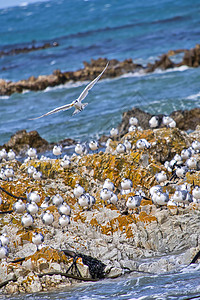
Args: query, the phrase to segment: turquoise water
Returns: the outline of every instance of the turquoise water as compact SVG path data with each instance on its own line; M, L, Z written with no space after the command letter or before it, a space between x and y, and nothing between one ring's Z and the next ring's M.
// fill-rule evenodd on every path
M80 0L52 0L14 6L5 8L6 3L0 4L0 50L8 51L14 48L26 47L34 41L35 45L55 41L59 43L58 47L17 55L0 57L0 78L17 81L28 77L52 73L56 69L63 71L76 70L83 67L83 61L88 61L102 57L121 60L132 58L134 62L145 65L149 62L153 62L162 54L171 49L192 48L200 41L200 9L199 0L178 0L174 1L168 0L128 0L124 1L104 0L99 1L91 0L86 1ZM119 78L99 81L88 95L86 100L89 104L85 110L76 116L71 117L72 111L61 112L48 117L33 121L27 120L64 104L69 103L79 95L87 83L72 83L38 92L28 92L21 94L14 94L9 97L0 97L0 144L7 142L12 134L21 129L32 130L37 130L41 136L50 142L56 142L65 138L71 138L81 141L85 141L103 134L108 134L111 128L117 126L121 119L122 113L136 106L153 114L160 113L168 113L178 109L189 109L200 106L200 68L193 69L185 67L164 71L157 71L151 74L127 74ZM185 299L200 294L199 269L162 275L143 275L139 274L113 280L106 280L98 283L84 284L72 289L67 289L58 293L50 293L35 295L27 295L23 298L16 296L12 299L140 299ZM13 0L7 3L13 4L18 2Z

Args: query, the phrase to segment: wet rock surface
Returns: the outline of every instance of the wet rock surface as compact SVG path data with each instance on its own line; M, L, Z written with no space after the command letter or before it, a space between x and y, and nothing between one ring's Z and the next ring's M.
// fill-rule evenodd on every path
M37 77L32 76L27 79L21 80L17 82L8 81L1 79L0 82L0 95L10 95L13 93L20 93L26 90L38 91L46 89L48 87L53 87L57 85L63 84L70 81L79 81L92 80L100 74L102 70L105 66L108 61L106 58L100 58L96 60L92 59L90 63L84 61L84 68L76 71L61 72L60 70L56 70L50 75L41 75ZM184 65L191 67L198 67L200 64L200 47L198 43L195 47L189 50L181 49L169 51L167 54L163 54L160 58L153 63L149 63L146 67L140 64L135 64L131 58L125 60L121 62L115 59L111 59L109 62L109 66L105 73L103 74L102 78L112 78L120 76L126 73L132 72L136 72L140 71L146 73L152 72L158 69L166 70L166 69L183 66ZM178 63L174 63L170 58L171 57L182 52L184 53L182 61Z
M0 57L5 56L12 55L16 55L22 53L26 53L34 51L41 50L53 47L56 47L60 45L56 42L48 42L40 45L38 45L34 43L30 44L32 45L22 47L20 48L14 48L7 51L1 50L0 53Z
M92 268L98 260L101 266L100 271L106 277L114 278L122 275L126 272L148 272L157 274L179 269L182 265L188 265L199 250L200 240L199 235L200 203L196 202L189 203L185 206L171 205L158 205L153 202L149 191L151 187L157 185L156 174L165 169L168 179L160 184L163 190L168 192L170 198L178 186L184 183L188 184L192 191L196 185L200 186L200 168L189 170L183 178L172 178L173 171L166 171L164 163L191 145L194 139L200 141L200 133L198 125L196 130L189 134L176 128L162 128L131 132L126 133L119 141L110 140L106 147L105 153L101 151L95 154L75 155L70 158L71 163L69 167L64 169L61 164L61 159L51 159L45 160L33 159L20 163L16 160L10 161L1 159L1 168L13 168L14 176L9 180L1 180L1 194L2 202L0 206L0 234L7 233L9 240L9 257L0 261L0 283L8 281L6 285L2 287L2 293L30 293L60 288L77 282L77 275L89 280L95 277L94 273L98 268ZM33 216L35 222L29 227L25 229L21 221L22 214L12 210L14 203L18 200L11 195L21 197L26 204L27 193L34 190L38 192L40 198L38 204L39 210L37 214ZM59 209L51 200L45 209L42 205L46 196L52 197L59 193L71 209L70 224L62 229L59 223ZM77 182L83 187L86 192L95 197L96 201L89 209L82 208L74 194L74 188ZM110 179L114 184L114 192L118 198L117 204L113 204L102 200L100 192L106 179ZM126 204L128 197L135 195L140 188L145 192L146 197L142 199L140 206L135 209L127 209ZM38 250L32 240L34 232L41 232L44 237L44 241ZM122 154L117 152L117 146L126 140L131 143L131 149ZM45 225L42 221L42 216L48 209L55 219L51 225ZM30 176L27 171L30 166L43 173L41 179L37 180ZM128 192L124 193L120 184L125 177L132 181L132 187ZM146 139L152 146L141 150L136 146L138 139ZM80 254L76 258L66 255L63 249ZM196 152L193 157L200 162L200 153ZM66 272L71 266L70 273L74 278L66 277ZM23 257L23 261L13 262ZM148 158L144 164L144 155ZM91 257L88 265L87 257ZM71 267L75 260L76 266Z
M17 132L12 136L8 142L0 146L0 149L5 148L7 151L11 149L15 151L17 155L25 156L26 153L29 148L32 147L36 149L38 153L43 153L52 149L54 145L59 144L63 147L76 145L78 141L68 138L62 140L57 143L50 143L41 137L37 131L33 131L27 132L26 130L22 130ZM150 129L149 121L153 115L142 110L136 107L131 110L123 113L121 122L118 126L119 133L115 139L118 139L128 132L130 126L129 121L130 118L133 117L137 118L142 129ZM194 109L182 111L181 110L172 112L170 115L176 122L176 127L180 129L185 131L190 130L195 130L196 126L200 123L200 108L194 108ZM99 140L99 144L104 144L109 138L109 136L101 136ZM160 120L160 124L157 128L166 128L162 123L163 114L158 115Z
M173 111L169 116L173 118L173 119L176 123L176 127L180 129L185 131L190 130L195 130L196 126L200 124L200 107L199 109L198 107L190 110L184 110ZM118 127L119 131L119 135L122 136L127 132L130 126L129 121L130 118L133 117L137 118L139 122L139 125L145 130L150 128L149 121L155 115L145 112L140 109L136 107L135 107L131 110L123 113L122 117L122 121L120 125ZM159 126L156 128L164 128L165 126L162 122L163 114L158 114L160 115L156 115L159 119Z
M54 145L56 145L56 143L50 143L41 137L38 132L34 130L34 131L27 132L26 130L20 130L13 135L8 142L1 146L0 145L0 149L4 148L7 151L11 150L10 149L14 150L17 155L25 156L26 153L29 148L34 148L36 149L38 153L45 152L51 150ZM68 146L70 146L76 144L76 143L77 142L72 139L68 138L59 142L59 144L63 146L63 147Z

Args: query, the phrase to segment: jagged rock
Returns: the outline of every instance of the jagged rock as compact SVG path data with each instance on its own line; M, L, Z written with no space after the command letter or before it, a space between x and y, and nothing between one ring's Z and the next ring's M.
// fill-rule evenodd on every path
M24 90L31 90L35 91L42 90L48 87L52 87L57 85L62 84L68 81L78 81L93 80L102 70L105 66L108 61L108 58L98 58L97 60L91 59L91 63L83 62L84 68L74 71L61 72L60 70L56 70L50 75L41 75L36 78L32 76L25 80L21 80L17 82L8 81L1 79L0 82L0 95L10 95L13 93L20 93ZM142 70L147 73L155 71L156 69L160 69L165 70L171 68L178 67L184 65L191 67L198 67L200 63L200 46L198 43L194 49L186 50L180 49L176 50L172 50L167 53L162 55L159 60L157 60L153 63L148 63L147 66L142 66L144 65L134 63L131 58L125 60L121 62L115 59L109 60L109 66L102 76L102 78L110 78L117 77L129 72L135 72L139 70ZM175 64L169 57L181 52L185 52L184 56L181 62ZM31 50L37 50L35 47ZM53 44L53 46L57 46L57 44Z
M131 117L135 117L137 118L139 122L139 126L140 126L144 129L148 129L149 127L149 120L151 119L152 115L149 113L145 112L140 109L136 107L133 107L132 110L128 111L123 113L122 118L122 120L119 126L118 127L120 136L122 136L126 133L127 133L130 126L129 121L129 120Z
M107 275L108 278L116 278L122 275L123 271L121 268L113 267L109 270L109 271Z
M13 149L17 154L20 154L26 152L29 147L31 147L35 148L40 152L44 151L48 148L49 144L45 139L41 138L37 131L32 131L28 132L25 130L21 130L17 132L16 132L7 143L2 146L1 147L1 148L5 148L8 152L9 149Z
M175 128L162 128L139 131L128 133L119 141L111 141L109 151L86 155L71 157L71 168L66 171L60 165L60 159L49 159L48 161L32 160L20 164L16 161L1 161L2 168L9 164L14 170L14 176L12 181L1 181L1 192L2 202L0 206L1 218L0 231L9 234L10 241L9 246L10 251L8 259L1 262L0 275L0 282L4 281L7 274L14 274L17 278L15 283L9 282L7 286L2 289L2 293L44 291L56 288L70 283L69 279L63 278L63 274L70 268L70 274L77 276L78 271L74 266L75 261L80 273L90 279L109 277L114 278L129 270L159 273L177 269L184 263L189 263L199 249L200 240L199 233L200 203L191 203L185 207L171 207L155 205L150 198L149 189L157 183L154 175L164 169L163 163L185 148L189 147L194 138L199 137L199 126L192 135ZM11 209L16 200L11 194L24 198L29 190L37 190L41 198L38 204L39 211L32 227L25 229L21 223L21 216ZM52 226L44 225L41 219L44 210L41 205L47 195L51 198L58 192L71 207L70 225L63 230L59 226L58 221L59 215L57 207L51 203L48 208L55 218ZM161 183L163 190L168 192L170 198L177 186L183 183L190 184L192 189L196 185L200 185L200 170L194 170L187 173L184 179L170 179L172 173L168 171L166 183ZM88 193L95 197L96 203L88 210L82 210L73 194L74 186L78 181ZM118 201L116 205L101 202L100 194L105 178L109 178L114 183ZM147 197L141 201L140 207L132 211L125 210L127 198L135 195L136 191L141 188L144 190ZM45 244L37 251L32 242L32 236L35 231L41 232L45 238ZM119 154L115 152L117 145L125 139L129 139L132 147L130 152ZM27 169L31 164L45 175L39 182L28 176ZM128 194L121 192L121 182L124 177L132 180L133 188ZM150 148L142 150L135 148L136 141L141 138L147 139L151 144ZM141 158L144 154L148 156L149 164L144 167L141 163ZM22 264L10 262L21 257L25 257ZM199 152L194 155L199 160ZM9 209L11 213L3 214ZM179 253L175 257L174 253ZM5 191L9 191L8 195Z
M60 45L56 42L52 42L50 43L48 42L41 45L37 45L33 44L32 45L20 48L15 48L8 51L0 51L0 57L3 56L14 55L22 53L26 53L38 50L46 49L52 47L56 47Z
M12 135L9 141L0 147L0 149L5 148L7 152L11 148L16 154L23 155L26 153L27 149L31 147L36 149L38 153L43 152L50 150L52 150L54 145L56 145L56 143L50 143L41 137L38 132L34 130L34 131L27 132L26 130L19 130L21 131L17 131L14 135ZM69 138L62 140L58 143L63 146L63 147L73 145L77 142L72 139Z
M196 108L182 111L182 110L175 111L170 114L170 117L172 117L176 123L176 127L180 129L180 130L184 130L186 131L190 129L195 131L196 126L200 124L200 108ZM135 117L139 120L139 125L145 130L150 128L149 123L149 121L153 115L142 110L136 107L133 107L132 110L123 113L122 118L122 120L118 127L119 132L120 136L122 136L127 133L130 126L129 124L129 120L131 117ZM163 128L164 126L161 121L163 116L165 116L163 114L159 114L158 116L160 120L160 124L159 128Z
M186 65L190 67L198 67L200 64L200 44L197 44L195 47L195 48L189 50L185 50L185 53L181 64L184 65Z
M200 108L196 107L198 108L196 108L189 110L183 110L185 111L180 110L172 112L170 115L176 122L176 125L179 129L187 131L188 130L195 130L196 126L200 124Z
M150 63L147 64L147 72L152 72L156 70L154 69L159 69L164 70L175 67L175 63L172 62L169 58L167 54L163 54L160 59L161 60L156 60L155 63L152 64Z

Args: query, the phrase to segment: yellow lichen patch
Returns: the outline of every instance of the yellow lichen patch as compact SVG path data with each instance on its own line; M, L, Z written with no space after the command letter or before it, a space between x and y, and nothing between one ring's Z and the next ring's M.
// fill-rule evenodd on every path
M44 235L49 231L45 228L39 228L35 229L35 228L27 230L23 228L17 231L17 236L21 237L20 238L20 241L18 241L18 245L21 245L25 242L23 241L27 241L32 242L32 237L34 232L41 233Z
M128 238L133 237L133 233L131 228L130 225L135 222L135 216L133 215L121 215L117 217L112 219L105 224L106 225L99 224L95 218L91 219L90 224L91 225L97 228L98 227L101 231L101 233L106 235L110 235L119 230L125 233L127 237Z
M196 171L195 173L191 173L187 172L186 176L187 180L187 182L192 184L200 186L200 171Z
M47 247L44 247L40 250L35 252L34 254L27 257L26 256L26 260L30 259L34 262L36 262L40 259L42 258L47 260L49 263L49 261L53 262L62 263L60 262L68 263L69 261L69 260L65 254L61 251Z
M100 226L99 225L99 224L96 219L97 218L92 218L90 222L90 225L96 227Z
M140 211L139 217L138 215L137 221L140 221L146 224L156 221L157 223L157 219L156 217L152 215L148 215L146 212L142 211L141 213Z
M62 169L60 166L59 160L52 160L54 159L46 161L35 160L31 160L31 162L26 163L21 166L21 171L26 172L27 172L28 167L31 165L35 167L38 170L42 172L43 176L45 175L46 176L49 178L54 178L56 174L62 171Z
M142 199L140 206L152 205L152 203L153 205L152 200L148 200Z
M112 220L111 219L111 224L114 223L112 224L117 224L119 229L122 231L130 224L133 224L131 223L135 222L135 215L121 215L116 218Z
M134 132L130 132L125 135L124 138L126 138L132 142L133 144L137 142L136 141L143 138L147 140L148 141L152 141L153 138L154 140L154 134L152 130L151 129L142 131L137 130Z
M130 224L126 229L125 231L127 238L133 238L134 237L133 230L130 226Z
M23 241L27 241L31 242L32 240L32 231L28 230L30 231L26 231L24 228L23 230L19 230L17 233L18 236L20 236L21 242L22 245L23 243Z
M76 214L75 214L73 218L76 223L79 219L82 223L85 223L86 218L83 212L81 211L79 212Z

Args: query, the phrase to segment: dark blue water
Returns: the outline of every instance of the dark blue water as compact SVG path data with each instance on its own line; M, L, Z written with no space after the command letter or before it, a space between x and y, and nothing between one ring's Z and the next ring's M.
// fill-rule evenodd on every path
M10 56L0 57L0 78L16 81L33 75L37 76L51 73L56 69L63 71L76 70L83 67L83 61L88 61L102 57L121 60L132 58L134 62L145 65L156 60L159 56L171 49L191 48L200 42L200 5L199 0L150 0L128 0L124 1L106 0L97 1L93 0L84 1L80 0L52 0L5 8L0 8L0 50L8 51L14 48L27 47L33 43L37 46L47 42L55 41L59 43L58 47L33 52ZM65 138L73 138L81 141L85 141L103 134L107 134L111 128L119 124L123 112L137 106L151 113L168 113L178 109L189 109L200 106L200 68L193 69L185 67L164 71L157 71L151 74L127 74L119 78L102 80L94 87L87 97L88 106L84 111L71 118L72 111L61 112L48 117L33 121L27 120L32 117L36 117L56 107L69 103L79 95L87 83L72 83L38 92L28 92L21 94L14 94L9 97L0 97L0 144L7 142L12 134L21 129L32 130L37 130L44 139L56 142ZM30 295L25 297L32 299L185 299L186 296L200 293L199 270L184 273L168 274L161 276L139 276L105 281L93 284L84 284L74 289L69 289L57 294Z

